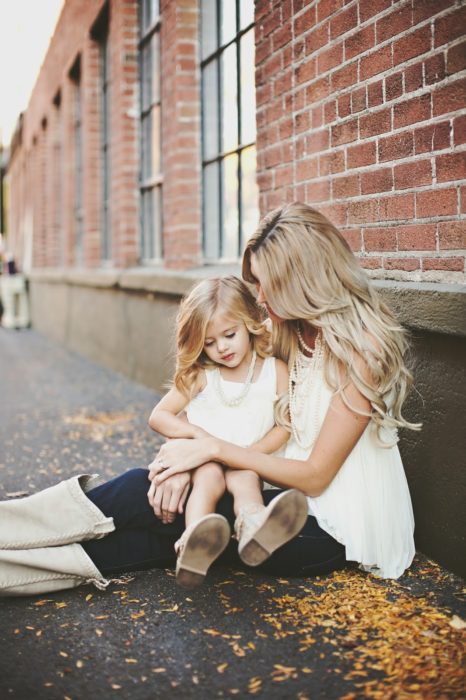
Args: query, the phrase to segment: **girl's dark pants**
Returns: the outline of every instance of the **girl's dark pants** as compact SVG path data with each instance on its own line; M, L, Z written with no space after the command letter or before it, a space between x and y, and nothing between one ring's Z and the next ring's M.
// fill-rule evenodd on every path
M147 493L150 486L147 469L133 469L91 490L86 496L108 517L113 517L116 528L114 532L101 539L84 542L83 547L103 575L112 575L134 570L171 567L175 561L174 544L184 529L184 515L178 515L173 523L163 524L155 516L148 502ZM258 570L274 575L303 577L324 574L343 568L346 564L344 547L318 526L316 518L309 516L304 527L298 536L277 550ZM243 566L237 554L237 543L233 540L218 561L223 564ZM219 502L217 511L225 516L233 526L234 516L231 497L227 494ZM263 495L265 505L281 492L276 490L264 490Z

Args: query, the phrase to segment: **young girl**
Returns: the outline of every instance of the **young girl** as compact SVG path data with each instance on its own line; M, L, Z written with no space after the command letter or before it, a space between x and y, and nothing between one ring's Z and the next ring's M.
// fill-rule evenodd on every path
M275 423L274 410L278 395L287 396L288 374L285 363L270 356L270 335L264 324L261 312L248 288L241 280L231 276L206 280L197 285L181 303L177 321L177 357L173 387L154 409L149 420L150 427L169 438L197 438L211 435L265 453L274 453L288 441L289 432ZM255 566L263 562L271 553L298 533L306 522L307 504L304 495L296 490L286 491L265 507L262 499L260 478L255 472L229 470L214 462L208 462L196 469L192 479L192 489L185 507L186 530L176 543L177 561L176 575L178 583L186 587L193 587L201 583L210 565L226 547L230 538L230 528L226 518L215 513L216 505L226 489L233 497L236 518L235 530L239 543L239 555L246 564ZM163 470L163 462L159 460L158 469ZM281 411L285 411L285 402L281 401ZM187 420L179 415L186 413Z

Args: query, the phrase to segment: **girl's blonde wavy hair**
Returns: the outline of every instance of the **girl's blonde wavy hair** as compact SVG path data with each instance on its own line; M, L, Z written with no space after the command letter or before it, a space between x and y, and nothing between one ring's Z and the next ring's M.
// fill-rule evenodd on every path
M251 272L251 257L253 253L261 276L260 282L269 305L276 315L285 320L279 324L273 324L273 352L291 367L298 351L297 328L299 320L305 321L315 328L321 330L324 343L324 369L326 382L335 393L339 393L347 406L353 410L345 395L345 389L351 381L370 402L372 407L371 417L376 429L378 441L385 445L382 428L394 429L401 427L417 430L421 425L408 422L402 415L402 407L412 383L412 377L403 360L408 346L404 331L389 309L382 301L339 231L325 216L307 205L296 202L275 210L263 218L257 230L248 242L243 259L243 278L252 283L257 282ZM359 356L369 368L372 380L366 380L354 360Z
M206 279L196 285L181 302L176 321L177 326L176 341L176 368L173 382L177 389L190 399L193 394L194 384L201 369L216 366L204 351L207 327L216 312L220 311L236 322L244 322L250 336L252 347L260 357L268 357L271 353L271 335L264 323L264 314L257 304L253 295L245 283L234 276Z

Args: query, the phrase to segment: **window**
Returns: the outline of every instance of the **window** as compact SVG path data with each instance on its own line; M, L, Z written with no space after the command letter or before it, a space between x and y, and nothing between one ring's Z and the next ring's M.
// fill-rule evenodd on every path
M100 48L101 116L100 163L101 161L101 259L108 262L111 258L110 183L110 77L109 73L110 63L108 33L107 31L103 36L100 42Z
M258 191L256 181L255 72L254 13L254 0L202 0L201 7L202 128L204 253L206 261L223 260L236 260L241 254L245 241L257 224L258 214Z
M141 94L140 153L141 157L140 184L140 226L141 234L140 241L141 259L146 262L161 259L163 253L162 246L162 196L161 191L162 187L161 140L160 136L161 122L160 69L160 28L159 5L158 0L140 0L140 42L139 46Z
M73 122L75 167L74 204L75 246L75 265L83 265L83 169L82 136L82 108L81 85L81 68L80 57L78 57L71 70L70 75L74 88Z

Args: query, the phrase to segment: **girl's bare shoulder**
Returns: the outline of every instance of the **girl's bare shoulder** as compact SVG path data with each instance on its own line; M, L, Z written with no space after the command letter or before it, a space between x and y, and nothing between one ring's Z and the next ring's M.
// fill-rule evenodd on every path
M207 385L206 370L204 369L200 369L194 381L193 388L193 397L197 396L200 393L205 389Z

